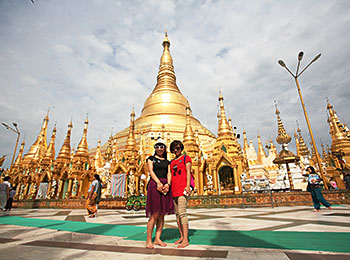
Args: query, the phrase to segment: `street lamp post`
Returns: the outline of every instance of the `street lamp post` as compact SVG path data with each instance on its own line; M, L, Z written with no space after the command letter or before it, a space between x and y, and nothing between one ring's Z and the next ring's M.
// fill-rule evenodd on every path
M298 56L298 60L297 69L295 75L291 72L282 59L277 62L283 67L292 75L295 80L299 96L304 114L307 124L308 128L311 138L313 147L316 153L316 158L317 162L324 184L325 189L328 189L328 186L326 185L326 181L321 162L316 145L310 123L301 92L300 87L298 80L298 77L313 63L317 60L318 60L321 55L321 54L316 55L312 61L299 73L300 63L303 57L304 53L300 52Z
M16 133L17 134L17 138L14 151L11 163L10 169L12 168L14 159L15 157L16 152L18 143L19 142L20 134L17 123L13 123L13 125L15 128L15 129L10 126L7 124L3 122L2 125L7 128L7 129L12 131Z

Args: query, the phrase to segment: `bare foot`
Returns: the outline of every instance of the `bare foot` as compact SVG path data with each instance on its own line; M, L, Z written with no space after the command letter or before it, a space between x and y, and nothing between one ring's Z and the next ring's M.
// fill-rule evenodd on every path
M331 207L327 207L329 208L327 209L331 211L333 209Z
M153 241L149 242L146 242L146 248L153 249L154 247L154 246L152 242Z
M184 242L184 241L180 243L177 248L184 248L188 246L189 246L189 242Z
M182 243L183 239L184 238L182 238L178 239L176 242L175 240L175 244L179 244Z
M162 247L166 247L167 245L167 244L160 240L155 240L154 243L154 245L158 245Z
M321 212L321 210L319 209L315 209L315 212Z

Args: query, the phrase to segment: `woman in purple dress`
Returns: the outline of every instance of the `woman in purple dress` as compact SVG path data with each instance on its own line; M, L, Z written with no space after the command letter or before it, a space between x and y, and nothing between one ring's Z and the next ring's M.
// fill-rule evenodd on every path
M154 245L158 245L164 247L167 245L160 239L164 224L164 215L173 214L175 213L172 197L172 193L170 189L171 179L170 163L167 159L166 145L162 139L158 139L154 146L155 150L155 154L147 158L147 164L150 175L150 179L147 186L147 194L146 215L149 219L147 225L147 235L146 248L154 248ZM156 226L156 231L154 243L152 241L152 235L155 224Z

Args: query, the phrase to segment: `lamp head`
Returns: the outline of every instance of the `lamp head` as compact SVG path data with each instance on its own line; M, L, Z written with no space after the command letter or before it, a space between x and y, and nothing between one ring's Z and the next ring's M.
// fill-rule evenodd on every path
M314 62L320 58L321 54L321 53L317 55L312 61L313 62Z
M299 51L298 57L298 61L301 61L303 57L304 54L302 50L300 53Z
M283 60L279 60L278 62L280 66L285 67L286 67L286 65Z
M13 124L16 128L18 126L17 123L13 122Z
M8 129L9 129L9 127L6 123L2 122L2 125Z

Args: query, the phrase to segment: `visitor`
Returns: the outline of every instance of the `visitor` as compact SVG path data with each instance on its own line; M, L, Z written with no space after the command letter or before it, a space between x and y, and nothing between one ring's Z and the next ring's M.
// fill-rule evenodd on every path
M165 248L168 245L161 240L161 236L164 224L164 215L174 214L174 205L172 199L172 192L170 188L172 178L170 170L170 163L167 159L167 155L165 142L161 139L158 139L154 145L155 152L153 156L148 157L146 161L147 163L150 179L147 185L147 192L146 215L149 219L147 225L147 233L146 248L154 248L154 245L158 245ZM156 224L156 231L154 243L152 241L153 228Z
M329 180L330 185L330 189L338 189L336 182L332 176Z
M349 190L350 190L350 174L348 169L347 172L344 177L343 179L345 186L346 189Z
M101 180L98 174L95 174L94 177L95 179L91 184L89 188L88 193L86 204L86 208L88 212L89 216L89 218L95 218L97 213L97 206L101 198L101 191L102 187Z
M188 234L189 227L188 220L186 212L187 204L188 199L191 193L190 185L191 183L191 158L187 155L182 155L183 149L184 151L184 146L181 141L176 140L171 143L170 148L171 152L176 156L171 162L170 167L172 175L172 190L176 216L180 237L174 244L178 244L178 248L184 248L189 245Z
M321 179L319 175L315 171L314 167L310 166L305 169L309 173L308 178L308 191L311 192L312 199L314 207L316 212L320 212L321 211L320 207L320 203L321 203L330 210L331 210L331 205L323 196L321 192L320 185Z
M5 210L5 207L9 196L9 192L11 184L9 182L10 178L9 176L5 176L4 179L3 183L0 184L0 208L1 210Z
M12 208L13 199L16 194L16 188L14 187L13 186L10 190L8 199L6 204L5 209L6 210L10 211Z

